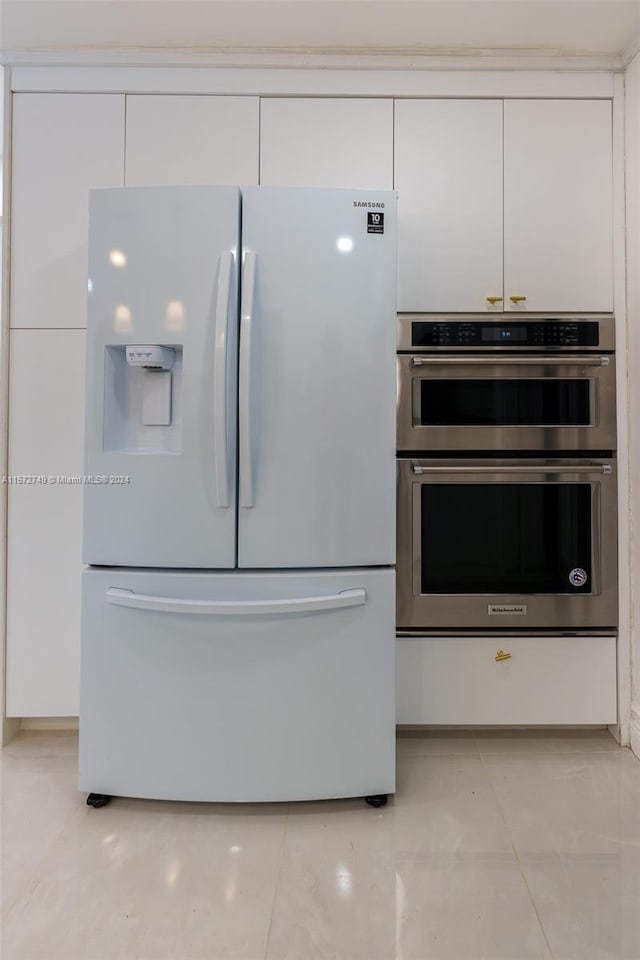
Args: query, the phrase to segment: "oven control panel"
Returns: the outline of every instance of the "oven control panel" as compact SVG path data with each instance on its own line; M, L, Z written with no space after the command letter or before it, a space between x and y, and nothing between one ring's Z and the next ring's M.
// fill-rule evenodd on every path
M511 348L516 349L531 348L601 347L599 322L595 320L540 320L524 322L492 321L420 320L411 321L411 348L423 348L436 347L485 349L500 348Z

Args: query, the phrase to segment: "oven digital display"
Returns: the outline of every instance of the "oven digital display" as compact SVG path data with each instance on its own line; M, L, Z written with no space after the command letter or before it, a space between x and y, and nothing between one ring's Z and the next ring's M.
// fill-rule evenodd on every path
M528 332L526 326L496 327L483 327L481 337L483 342L492 342L490 343L503 342L526 341Z

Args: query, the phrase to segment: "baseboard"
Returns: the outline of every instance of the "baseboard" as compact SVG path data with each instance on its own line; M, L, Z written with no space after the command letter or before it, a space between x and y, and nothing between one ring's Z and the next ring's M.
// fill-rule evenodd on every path
M78 729L79 722L78 717L33 717L31 718L23 718L20 725L23 730L57 731L74 730Z
M632 706L631 711L630 738L630 745L632 750L639 759L640 757L640 706Z
M5 746L13 739L20 729L21 723L20 719L14 718L4 718L2 724L2 730L1 745Z
M485 724L481 725L475 724L396 724L396 733L400 736L407 733L414 733L463 732L485 731L489 732L510 731L517 731L521 732L532 731L542 733L552 731L581 731L610 730L613 735L614 728L601 724Z

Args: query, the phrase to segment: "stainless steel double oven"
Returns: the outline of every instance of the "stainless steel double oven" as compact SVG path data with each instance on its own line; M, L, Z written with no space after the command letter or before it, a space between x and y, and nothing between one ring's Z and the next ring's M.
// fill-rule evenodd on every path
M407 314L398 316L398 627L402 630L609 630L617 624L617 512L614 317L597 315L552 317L531 314L445 317Z

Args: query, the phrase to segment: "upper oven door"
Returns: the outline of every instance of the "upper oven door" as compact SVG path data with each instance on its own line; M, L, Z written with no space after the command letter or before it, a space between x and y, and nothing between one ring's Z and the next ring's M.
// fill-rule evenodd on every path
M613 355L532 356L486 355L421 355L399 354L398 449L404 451L488 451L501 450L554 451L585 450L613 451L616 447L615 386L615 360Z

